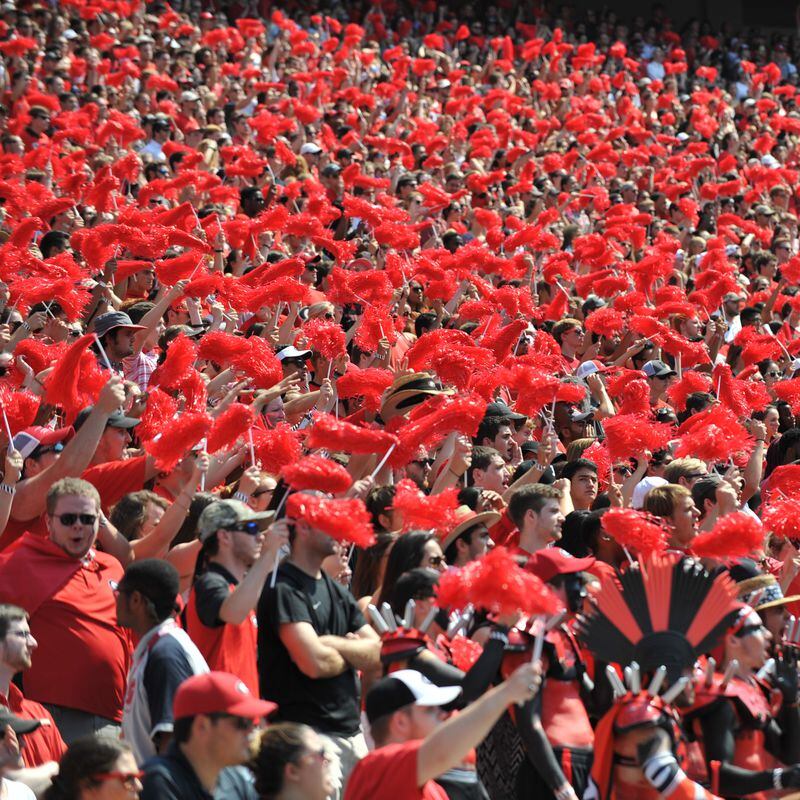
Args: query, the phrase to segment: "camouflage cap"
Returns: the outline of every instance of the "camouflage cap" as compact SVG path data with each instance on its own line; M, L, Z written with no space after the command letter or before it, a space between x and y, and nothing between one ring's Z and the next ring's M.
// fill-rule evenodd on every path
M240 523L256 522L260 530L267 528L274 518L275 514L273 511L261 512L254 512L247 505L240 501L231 499L213 501L203 510L198 521L198 531L200 540L204 541L219 529L229 529Z

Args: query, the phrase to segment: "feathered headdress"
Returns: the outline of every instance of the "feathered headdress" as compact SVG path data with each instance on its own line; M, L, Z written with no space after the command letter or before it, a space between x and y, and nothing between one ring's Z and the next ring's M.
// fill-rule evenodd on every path
M363 548L369 547L375 540L370 515L362 500L355 498L333 499L319 497L303 493L297 493L288 497L286 516L294 520L302 519L312 527L317 529L340 542L349 542Z
M685 669L692 666L699 655L709 652L735 619L741 606L737 599L737 585L725 574L711 575L697 562L677 554L653 555L615 577L603 579L592 612L578 620L577 636L598 660L625 665L636 661L644 672L651 672L664 665L672 683L678 680Z
M451 570L441 576L437 592L437 605L443 608L462 609L470 605L496 614L505 615L520 612L529 616L552 615L560 611L560 604L556 596L536 575L521 568L505 547L495 547L486 555L469 563L463 568Z

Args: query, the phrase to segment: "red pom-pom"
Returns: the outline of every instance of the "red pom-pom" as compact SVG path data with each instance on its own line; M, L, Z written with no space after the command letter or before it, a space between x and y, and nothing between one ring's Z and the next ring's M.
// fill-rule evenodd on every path
M178 411L178 403L175 398L155 386L148 386L147 403L136 430L140 441L147 441L166 430L167 426L176 418Z
M456 513L458 506L457 490L452 487L436 495L424 495L413 481L406 479L398 482L393 502L393 509L402 513L403 523L403 531L416 530L435 530L440 537L445 535L458 524L458 517Z
M793 414L800 414L800 378L780 381L774 384L772 388L775 393L776 397L785 401L790 405Z
M233 403L215 419L212 429L208 436L207 451L212 454L222 450L228 450L242 437L246 435L254 421L254 415L252 410L249 406L239 403Z
M13 435L33 424L40 406L40 398L29 392L16 390L4 382L0 387L0 401L5 413Z
M212 420L207 414L200 412L184 412L169 425L158 437L145 442L143 446L147 453L153 457L159 470L163 472L170 472L201 439L206 438L211 428Z
M56 363L54 368L45 381L45 402L62 408L68 421L72 420L80 410L95 402L100 390L109 378L109 374L100 370L93 352L87 349L94 341L94 334L86 334L78 339Z
M269 389L278 383L283 379L283 372L280 362L268 342L260 337L254 336L246 340L248 344L248 350L233 358L231 362L233 367L250 377L255 387L259 389Z
M612 465L612 461L606 443L596 440L583 452L582 457L594 463L597 468L598 479L601 489L605 489L609 483Z
M312 527L341 542L349 542L363 548L369 547L375 540L370 515L362 501L356 498L336 499L323 498L301 493L290 495L287 502L287 517L296 520L302 519Z
M471 562L463 568L450 570L441 576L437 592L437 605L443 608L462 609L469 605L500 615L508 615L520 612L529 616L550 615L559 612L560 604L556 596L535 574L521 569L505 547L496 547L484 556Z
M361 369L350 363L346 373L336 381L336 387L337 395L341 398L363 397L366 410L377 412L380 408L382 396L392 383L394 377L392 373L387 370L376 368Z
M683 411L686 407L686 402L689 395L698 392L708 392L711 387L711 381L708 376L702 373L694 371L685 371L681 379L672 384L667 391L667 395L674 408L678 411Z
M171 389L179 387L190 375L194 368L194 364L197 358L197 348L193 340L183 334L179 334L168 346L165 362L158 366L151 376L150 385L156 385Z
M682 434L675 452L676 458L695 457L707 462L726 461L736 454L744 451L749 452L752 446L752 440L748 432L737 421L732 412L723 406L719 405L691 417L678 432Z
M209 331L200 340L197 356L201 359L209 361L219 366L226 367L237 357L246 355L250 350L250 344L248 339L228 333L217 331Z
M636 379L627 383L622 391L621 397L622 401L618 411L619 414L636 414L642 416L648 416L651 410L649 398L650 394L649 386L645 380Z
M430 368L430 364L434 354L449 346L457 345L468 346L473 343L467 334L461 331L446 329L437 329L421 336L407 352L406 358L410 370L422 371Z
M302 451L300 440L300 434L292 430L289 425L281 424L270 430L264 430L257 427L253 428L253 440L256 459L261 465L264 471L273 475L277 476L283 467L297 461L301 457Z
M785 539L797 537L797 528L800 517L800 500L788 497L773 500L761 510L761 518L765 530Z
M281 472L281 476L286 484L295 490L314 490L336 495L346 492L352 486L352 478L345 468L332 460L316 455L309 455L294 463L286 465Z
M738 512L726 515L718 519L711 531L699 534L692 541L690 546L693 554L698 557L719 559L738 558L749 556L763 549L765 530L761 523L748 514Z
M765 502L773 502L779 499L790 498L800 494L800 465L790 464L775 468L767 479L762 487Z
M585 320L585 326L587 330L607 338L612 338L621 333L624 323L624 318L620 312L610 307L604 307L598 309L589 315Z
M310 347L320 354L323 358L331 360L343 355L346 349L346 340L345 333L338 323L320 318L310 320L303 326L302 331Z
M606 440L612 460L627 459L645 451L655 452L665 448L669 441L671 434L671 429L668 425L652 423L640 416L628 414L629 415L617 415L604 421Z
M667 532L659 525L651 521L646 514L629 508L610 508L603 515L601 519L601 526L619 545L640 556L645 558L655 553L665 552L668 542Z
M398 443L397 437L382 430L359 427L343 420L338 420L328 414L318 414L310 428L306 441L306 446L311 449L323 449L333 452L341 452L367 454L378 454L386 452L389 448Z

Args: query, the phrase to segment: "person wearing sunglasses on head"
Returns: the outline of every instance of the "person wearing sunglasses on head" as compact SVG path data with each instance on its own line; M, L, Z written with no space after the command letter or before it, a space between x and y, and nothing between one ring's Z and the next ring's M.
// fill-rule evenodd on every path
M30 631L38 643L38 654L25 675L25 696L48 707L66 743L96 732L119 735L126 680L130 659L128 636L117 623L115 594L112 585L121 581L123 570L117 558L94 549L101 518L100 497L94 486L78 478L64 478L54 483L46 494L46 537L27 532L0 566L0 602L17 604L30 615Z
M138 764L157 753L163 753L171 740L173 727L172 704L177 687L188 677L208 672L208 665L195 644L175 620L176 602L179 591L179 577L174 565L160 559L147 558L129 563L122 579L116 586L117 621L119 625L132 631L137 642L128 676L122 720L122 736L130 743Z
M242 765L250 761L254 739L260 722L278 709L275 703L257 699L237 676L224 672L215 671L189 678L180 685L174 698L173 709L174 725L173 740L165 754L149 760L144 766L142 800L208 800L212 796L229 800L257 800L251 774Z
M203 510L198 523L198 533L201 545L185 615L185 627L211 668L235 673L254 692L258 690L258 678L256 661L257 631L254 609L280 548L287 540L285 523L273 523L274 511L254 512L238 499L214 501Z
M129 746L124 742L105 736L90 736L77 741L69 747L59 762L59 772L44 795L45 800L90 800L101 797L105 800L136 800L140 797L142 773L139 769Z

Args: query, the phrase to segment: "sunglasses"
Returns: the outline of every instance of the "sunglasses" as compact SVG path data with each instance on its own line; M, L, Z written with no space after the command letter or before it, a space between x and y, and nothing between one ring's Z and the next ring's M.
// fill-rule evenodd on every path
M262 488L255 491L251 494L251 497L259 497L265 494L273 494L275 489L269 488Z
M95 780L103 781L114 780L118 780L128 789L133 789L137 788L136 783L143 778L145 773L142 771L134 772L114 772L98 773L92 776Z
M291 365L299 367L305 367L306 363L304 359L287 359L283 361L284 364Z
M97 515L89 514L65 513L58 515L53 515L61 524L69 527L75 525L79 520L81 525L89 526L93 526L98 519Z
M434 556L427 559L432 567L438 567L446 563L446 560L444 556Z
M251 536L256 536L260 531L259 524L255 521L250 521L246 522L236 523L222 529L232 532L241 532Z
M64 444L59 442L51 446L46 446L37 448L31 455L31 457L36 458L48 453L52 452L59 453L64 450Z
M253 719L222 713L215 713L207 715L214 721L229 720L234 728L240 731L248 731L253 729L256 723Z
M420 459L414 460L410 463L422 466L430 467L434 464L434 459L428 458L426 459Z
M324 746L318 749L314 750L308 750L301 756L299 760L307 756L311 757L316 761L325 762L329 761L329 759Z

